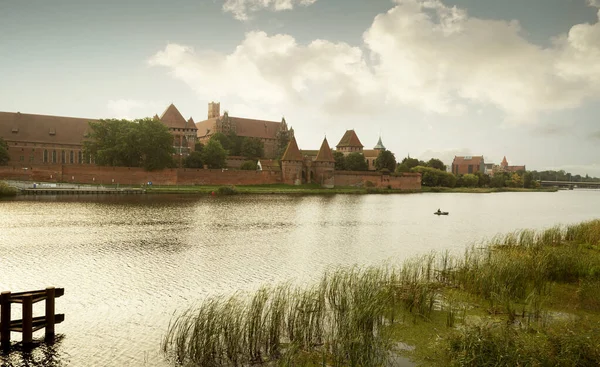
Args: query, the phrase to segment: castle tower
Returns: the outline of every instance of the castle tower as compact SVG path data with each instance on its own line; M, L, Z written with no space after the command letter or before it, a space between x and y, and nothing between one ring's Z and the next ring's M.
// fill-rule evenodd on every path
M298 185L302 183L303 159L299 149L296 141L294 137L292 137L281 159L282 178L284 183Z
M210 102L208 105L208 119L221 117L220 116L220 102L214 103L216 102Z
M505 155L500 165L502 168L506 168L508 165L508 163L506 158Z
M384 145L382 143L381 136L380 136L378 141L376 145L373 149L376 150L381 151L385 151L386 149Z
M355 131L353 130L347 130L342 138L336 147L338 151L342 152L345 156L351 153L358 152L362 153L364 147L360 141Z
M335 160L332 153L331 149L328 143L325 137L315 160L312 165L313 169L313 179L315 182L320 184L324 187L330 188L334 187L334 182Z

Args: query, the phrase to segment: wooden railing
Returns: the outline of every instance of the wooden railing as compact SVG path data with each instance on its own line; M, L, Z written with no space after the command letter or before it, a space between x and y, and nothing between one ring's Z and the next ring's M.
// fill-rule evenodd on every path
M64 288L59 288L49 287L43 290L13 293L7 291L0 293L0 342L3 349L10 348L10 342L11 332L21 332L23 345L27 345L32 343L33 332L45 328L45 335L46 339L53 339L55 332L55 324L63 322L65 318L64 314L55 314L55 299L64 295ZM11 306L14 302L22 304L22 319L18 320L11 320ZM45 301L45 316L33 317L33 304L41 301Z

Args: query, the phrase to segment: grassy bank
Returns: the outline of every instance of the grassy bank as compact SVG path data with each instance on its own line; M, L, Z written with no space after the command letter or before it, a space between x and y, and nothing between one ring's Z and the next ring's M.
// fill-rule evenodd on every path
M449 187L429 187L423 186L421 191L424 192L447 193L488 193L511 192L555 192L559 189L554 187L531 189L525 188L510 188L506 187L502 188L476 187L471 188L465 187L447 188Z
M398 266L339 269L326 273L318 284L308 287L279 286L264 288L254 294L210 298L196 308L190 309L173 320L162 344L163 353L173 364L205 366L243 366L263 363L270 366L384 366L393 355L402 354L425 366L507 366L530 365L595 366L600 364L600 269L600 220L570 226L551 228L541 232L522 231L495 238L483 247L471 247L461 256L433 254L408 261Z
M17 189L8 185L4 182L0 181L0 197L16 196L18 192Z
M224 187L232 187L234 192L228 190L228 194L280 194L313 195L353 194L355 195L366 194L381 194L404 193L411 193L420 192L420 190L399 190L383 188L334 187L330 189L324 188L317 184L292 185L276 184L270 185L250 185L228 186L199 186L155 186L147 188L147 192L156 194L161 193L184 194L212 194L212 191L219 195L219 190L225 190Z

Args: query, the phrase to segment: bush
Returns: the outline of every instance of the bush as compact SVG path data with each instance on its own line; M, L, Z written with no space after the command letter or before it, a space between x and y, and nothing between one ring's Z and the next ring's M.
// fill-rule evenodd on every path
M366 181L365 184L366 187L375 187L375 184L374 183L370 181Z
M218 188L217 193L220 195L234 195L239 194L238 190L234 187L236 186L222 186Z
M10 186L5 183L0 181L0 197L5 196L16 196L18 191L17 190L16 188Z
M420 173L422 174L422 185L430 187L440 186L447 187L454 187L456 184L456 177L451 173L439 170L434 168L421 166L418 166L411 169L410 171Z
M247 170L251 171L253 170L257 170L257 162L253 160L247 160L249 161L245 161L240 167L241 170Z

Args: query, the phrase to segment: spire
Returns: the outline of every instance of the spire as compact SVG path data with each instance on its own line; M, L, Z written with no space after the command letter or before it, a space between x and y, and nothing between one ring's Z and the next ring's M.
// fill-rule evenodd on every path
M330 148L326 138L324 138L320 149L315 160L315 162L335 162L335 159L334 159Z
M281 159L281 161L303 161L302 156L298 147L295 137L292 137Z
M505 156L504 157L501 163L501 166L504 167L508 166L508 163Z
M380 136L376 146L372 149L377 150L386 150L385 146L382 143L381 136Z

